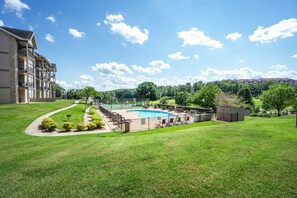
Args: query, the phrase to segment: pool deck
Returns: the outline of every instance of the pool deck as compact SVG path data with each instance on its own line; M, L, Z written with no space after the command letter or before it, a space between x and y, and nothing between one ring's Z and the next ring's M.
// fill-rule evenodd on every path
M112 112L118 113L119 114L123 116L124 118L129 119L137 119L141 118L138 114L138 113L125 109L126 110L113 110ZM174 115L185 115L185 113L178 113L170 111L163 110L159 109L155 109L151 108L145 109L139 108L141 109L132 109L135 110L149 110L163 112L170 113ZM163 117L165 117L164 115Z

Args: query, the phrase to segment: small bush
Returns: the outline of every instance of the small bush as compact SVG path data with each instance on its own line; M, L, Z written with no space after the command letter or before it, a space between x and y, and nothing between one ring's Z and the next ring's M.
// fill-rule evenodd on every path
M48 121L45 125L45 128L50 132L54 131L57 127L58 126L57 123L56 123L53 121L49 122Z
M88 123L86 126L89 131L96 129L97 125L95 123L91 122L92 123Z
M102 119L102 118L99 114L95 114L91 116L92 121L97 120L101 121Z
M253 113L249 116L256 117L260 116L259 115L258 113Z
M92 115L96 114L97 113L95 109L93 108L92 107L89 111L89 114Z
M63 129L65 129L65 131L71 131L71 130L73 127L73 123L71 122L64 122L62 126Z
M86 124L84 123L81 123L77 124L77 128L76 126L77 130L82 131L86 128Z
M50 122L54 122L53 119L52 119L48 117L46 119L45 117L42 121L42 124L43 128L46 128L46 124Z
M101 128L106 125L105 124L102 120L95 120L91 122L95 124L96 124L96 128Z

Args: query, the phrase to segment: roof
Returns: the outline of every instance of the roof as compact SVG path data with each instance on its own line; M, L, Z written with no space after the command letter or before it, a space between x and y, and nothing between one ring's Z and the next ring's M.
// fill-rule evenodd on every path
M30 31L17 29L13 28L5 27L0 27L0 31L1 29L5 32L13 36L18 40L26 41L30 43L33 48L37 49L37 43L35 37L34 32Z

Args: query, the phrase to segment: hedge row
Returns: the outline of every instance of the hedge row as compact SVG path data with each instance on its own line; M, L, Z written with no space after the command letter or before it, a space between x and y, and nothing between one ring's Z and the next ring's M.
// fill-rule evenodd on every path
M78 131L82 131L86 129L90 131L93 130L100 128L101 128L106 125L105 124L102 118L93 107L89 110L89 114L91 115L92 122L91 122L87 124L82 122L77 124L76 128ZM50 118L45 118L42 120L42 124L43 128L50 132L54 131L58 126L56 122L52 121L54 120ZM71 122L64 122L62 126L62 128L66 131L71 131L73 128L74 124Z

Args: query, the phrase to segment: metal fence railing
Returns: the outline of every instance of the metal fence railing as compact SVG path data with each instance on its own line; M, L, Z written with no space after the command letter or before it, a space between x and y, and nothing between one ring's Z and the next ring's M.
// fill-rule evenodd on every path
M109 120L111 122L121 130L121 131L126 132L131 132L147 130L158 128L173 126L178 125L188 124L196 122L209 121L212 119L212 114L205 114L207 113L199 114L195 114L183 113L167 116L155 117L141 118L137 118L131 119L128 117L124 117L120 114L115 112L113 112L103 106L100 106L100 110Z

